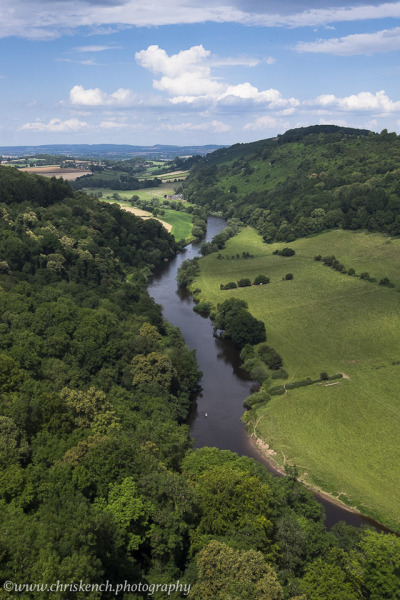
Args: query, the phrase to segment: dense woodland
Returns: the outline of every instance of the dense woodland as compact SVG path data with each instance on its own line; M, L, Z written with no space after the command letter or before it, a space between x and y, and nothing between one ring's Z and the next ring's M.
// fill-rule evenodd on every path
M92 582L170 584L178 580L192 586L189 597L198 600L281 600L294 597L304 600L393 600L400 597L400 538L338 524L330 533L324 530L322 508L296 479L296 468L289 468L287 478L273 478L259 463L208 447L193 452L186 422L191 399L200 380L194 353L186 347L178 330L163 321L161 310L146 292L146 281L156 263L173 256L177 247L173 238L155 220L143 221L113 205L104 204L73 190L65 181L29 175L4 166L0 170L0 465L0 579L18 582ZM12 595L0 590L0 598L43 599L115 598L113 592L22 592ZM152 594L155 599L169 597L161 589ZM150 596L124 593L125 600Z
M238 144L226 149L220 149L206 156L192 168L190 177L183 183L185 198L212 211L218 211L227 218L235 217L252 226L261 234L266 242L286 241L338 227L355 230L363 229L400 236L400 138L394 133L375 134L369 131L320 125L292 130L278 137L248 144Z

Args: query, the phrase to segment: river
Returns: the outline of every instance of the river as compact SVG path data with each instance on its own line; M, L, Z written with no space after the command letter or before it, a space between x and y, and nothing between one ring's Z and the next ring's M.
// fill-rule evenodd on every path
M177 270L183 261L199 255L199 246L191 243L183 252L157 269L149 286L149 293L163 308L163 315L172 324L180 328L187 345L195 350L198 363L203 375L200 383L202 390L193 409L190 419L190 428L196 449L207 446L230 450L240 455L245 455L265 464L266 468L277 476L281 476L264 458L257 450L252 439L248 435L244 424L241 420L244 411L243 400L249 395L254 384L240 366L241 361L238 350L228 341L218 339L213 336L213 329L210 319L201 316L193 311L194 302L189 292L178 289L176 278ZM350 525L359 526L364 523L381 528L378 524L368 518L345 509L316 494L315 498L323 504L326 514L325 525L329 528L339 521L344 521ZM206 241L209 241L226 226L225 220L209 216Z

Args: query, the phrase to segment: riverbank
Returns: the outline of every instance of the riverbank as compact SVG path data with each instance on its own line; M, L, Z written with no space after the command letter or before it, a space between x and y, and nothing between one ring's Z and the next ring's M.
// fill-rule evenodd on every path
M252 410L252 422L262 419L257 428L257 436L269 444L278 454L278 463L284 454L290 462L298 465L302 477L309 487L320 490L395 530L399 529L400 501L397 492L396 474L400 469L400 450L398 446L398 423L400 418L399 389L400 323L398 319L398 294L396 288L386 288L378 283L380 274L386 267L391 275L398 254L400 242L381 235L336 231L298 240L289 245L295 250L295 255L287 258L272 253L283 244L265 245L253 230L247 229L226 243L225 249L205 257L200 261L200 272L192 287L201 289L201 299L216 305L231 297L245 300L253 316L263 321L267 332L267 343L282 356L288 380L276 380L270 386L284 386L287 381L318 380L323 371L330 376L345 372L347 377L330 386L311 385L289 390ZM313 259L318 254L339 256L348 268L355 264L357 274L363 255L363 265L378 281L368 281L336 271ZM268 285L221 290L220 285L246 277L252 280L261 273L271 279ZM295 276L290 282L284 279L288 271ZM253 258L241 259L244 249Z
M178 268L183 261L199 255L199 245L189 244L184 251L157 269L149 285L149 293L163 308L163 316L175 326L179 327L188 346L196 350L196 358L203 377L200 383L202 390L193 406L189 422L191 435L194 440L194 448L200 448L206 446L229 450L241 456L247 456L265 465L269 471L274 472L273 468L269 467L248 434L242 418L244 413L243 402L251 393L254 383L243 369L238 350L229 341L213 337L213 325L209 319L193 311L194 303L192 296L187 290L177 289L176 276ZM325 509L326 515L325 525L329 528L339 521L344 521L350 525L358 526L370 523L370 519L344 509L326 500L319 498ZM210 240L225 227L225 220L213 217L208 219L208 227L206 241Z

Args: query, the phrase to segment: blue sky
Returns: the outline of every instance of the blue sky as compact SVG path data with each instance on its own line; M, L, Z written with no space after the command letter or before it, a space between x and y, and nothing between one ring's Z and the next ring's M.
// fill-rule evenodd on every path
M32 145L64 143L197 144L231 144L271 137L290 128L320 123L331 123L400 133L400 2L289 0L145 0L0 0L0 145Z

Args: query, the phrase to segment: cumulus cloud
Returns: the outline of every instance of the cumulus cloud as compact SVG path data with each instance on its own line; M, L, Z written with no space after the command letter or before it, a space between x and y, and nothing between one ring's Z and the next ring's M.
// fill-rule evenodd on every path
M345 56L364 54L369 55L380 52L390 52L400 49L400 27L391 29L387 29L372 33L349 35L341 38L321 39L314 42L300 42L296 47L297 52L324 53Z
M30 123L26 123L19 128L19 131L53 132L61 133L70 132L75 132L80 131L89 127L87 123L74 118L67 120L63 121L59 119L55 118L46 123L40 120Z
M191 97L213 95L220 93L225 87L211 75L211 68L207 61L211 53L201 45L192 47L170 56L157 45L151 45L147 49L136 53L135 58L138 64L155 74L162 76L159 80L153 80L154 88L168 93L173 96Z
M230 85L213 75L211 67L213 60L210 52L201 45L195 46L171 56L167 54L165 50L156 45L152 45L146 49L136 53L135 57L138 64L161 77L153 80L153 87L158 90L166 92L171 96L170 102L174 104L205 102L215 103L232 104L245 100L268 104L272 108L295 106L300 102L294 98L287 99L283 98L278 90L272 89L261 91L248 82L235 85Z
M148 0L144 2L137 0L118 0L107 2L103 0L87 0L83 3L76 0L61 0L54 2L42 0L3 0L0 12L0 37L21 36L33 39L52 39L75 28L86 26L98 32L115 31L115 28L130 26L154 26L211 22L222 23L226 22L269 27L285 27L320 26L340 22L366 20L382 18L398 18L400 14L400 1L380 3L374 0L351 0L331 0L327 9L314 0L278 2L277 0L264 1L232 0L171 0L167 3L161 3L157 0Z
M341 98L331 94L319 95L314 102L317 105L325 107L337 107L342 110L349 111L378 111L388 113L400 111L400 101L392 101L386 94L384 90L382 90L374 94L370 92L362 92Z
M71 105L78 106L109 106L124 107L133 105L137 100L137 95L132 90L121 88L110 94L105 93L99 88L86 89L80 85L75 85L70 91L69 97Z

